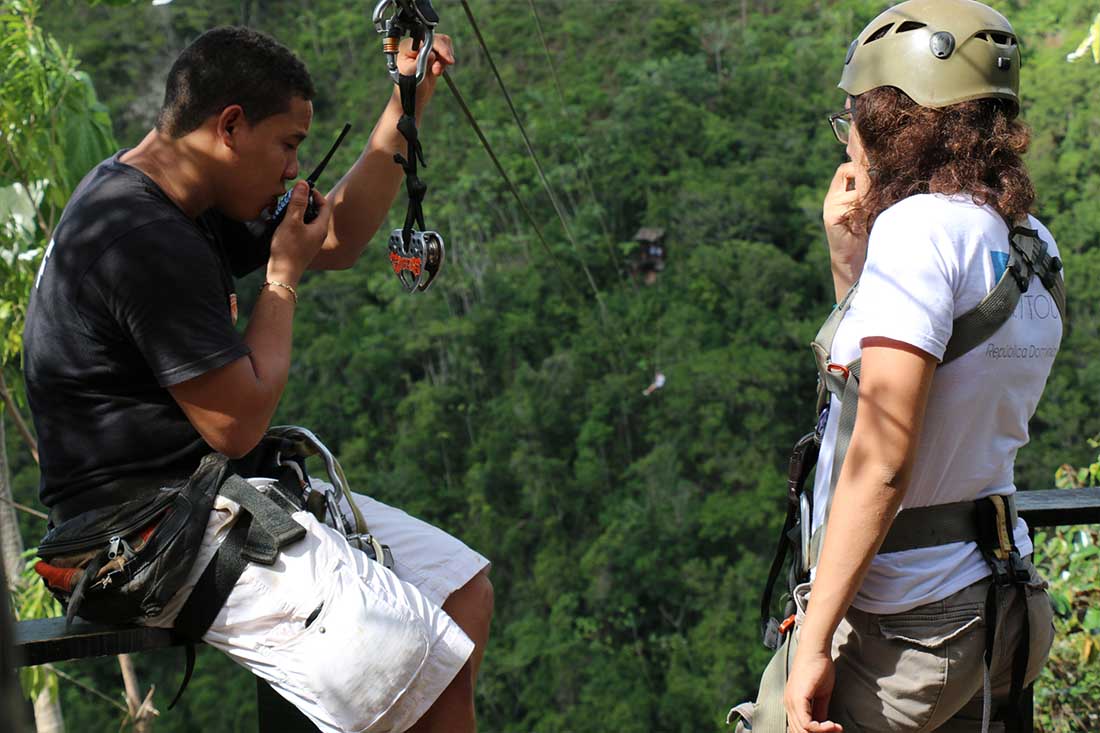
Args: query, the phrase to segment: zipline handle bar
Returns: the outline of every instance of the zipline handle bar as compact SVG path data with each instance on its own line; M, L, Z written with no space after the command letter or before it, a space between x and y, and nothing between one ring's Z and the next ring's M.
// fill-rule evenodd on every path
M371 16L376 32L383 35L383 52L386 57L386 65L390 76L394 83L399 83L400 75L396 59L401 39L407 34L412 37L414 50L421 50L417 59L416 76L417 85L423 81L434 42L434 29L440 19L429 0L379 0ZM395 10L389 18L385 17L391 6Z

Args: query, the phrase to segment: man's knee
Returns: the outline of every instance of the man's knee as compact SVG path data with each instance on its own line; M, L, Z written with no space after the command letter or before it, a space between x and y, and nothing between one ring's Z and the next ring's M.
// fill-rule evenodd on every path
M443 605L443 609L462 626L469 623L487 626L492 618L494 607L494 591L486 569L478 573L463 586L450 595Z

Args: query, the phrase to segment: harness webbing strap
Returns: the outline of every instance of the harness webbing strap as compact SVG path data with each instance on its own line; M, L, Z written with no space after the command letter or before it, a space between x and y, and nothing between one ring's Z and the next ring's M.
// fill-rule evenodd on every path
M819 385L817 410L818 415L828 403L829 393L840 395L844 389L844 370L830 370L832 363L830 358L832 347L837 331L857 292L859 284L857 280L851 287L845 296L828 317L811 344L821 379Z
M847 367L848 373L841 399L841 408L838 420L838 430L834 447L829 491L826 500L823 522L811 543L810 567L816 567L823 541L825 527L827 527L836 486L838 482L854 429L857 416L860 364L858 360Z
M416 75L403 75L399 76L398 84L403 113L397 125L398 131L407 141L407 154L394 153L394 161L403 167L406 178L406 189L409 200L402 235L406 248L410 246L412 234L415 226L422 230L426 229L422 204L427 191L427 185L418 175L418 162L427 167L419 140L416 119L416 101L417 79Z
M976 541L976 528L979 523L978 503L971 501L953 503L905 509L897 515L886 538L879 550L879 554L931 547L958 542ZM1010 531L1016 525L1017 515L1014 495L1003 496L1006 509L1006 524Z
M241 551L245 559L265 565L270 565L274 563L281 548L304 537L306 533L305 528L293 520L289 514L297 509L289 508L287 500L277 501L239 476L233 475L228 478L219 490L219 494L238 503L254 518L245 543ZM273 486L270 490L278 496L278 489Z
M952 335L941 362L945 364L968 352L986 340L1004 324L1015 311L1021 295L1027 291L1032 276L1037 275L1052 297L1062 320L1066 320L1066 298L1063 278L1059 274L1061 263L1047 253L1047 244L1040 239L1036 230L1018 226L1011 228L1009 260L1005 271L996 285L976 307L954 321Z
M293 520L291 513L297 510L292 501L284 496L278 484L273 484L264 492L236 474L228 476L218 489L219 494L240 504L243 511L200 577L174 623L175 630L189 640L184 677L180 687L169 708L175 704L184 692L192 675L195 658L193 644L199 642L217 616L249 562L267 565L273 564L281 548L303 538L306 533L305 528Z
M195 660L194 644L200 641L217 616L248 562L242 555L253 518L247 513L242 513L213 558L207 566L176 619L174 626L176 631L191 641L186 648L186 664L183 680L168 709L172 708L180 698L187 687L193 672Z
M783 564L788 553L788 546L792 541L789 535L796 525L797 521L797 506L789 503L783 527L770 569L768 577L761 600L760 615L761 632L765 646L775 650L780 640L778 633L778 623L770 617L770 607L775 585L781 573Z
M909 508L898 513L878 553L883 554L938 546L959 542L974 542L979 540L978 529L980 522L979 502L965 501L946 504ZM1014 495L1002 496L1006 511L1006 526L1010 533L1018 518ZM816 552L820 551L823 535L820 526L813 536L811 546Z
M305 528L294 521L290 514L294 509L270 497L239 476L230 475L219 489L219 494L239 503L243 509L234 526L207 566L176 620L174 628L187 638L198 641L210 626L248 562L271 565L281 548L303 538L306 533ZM272 486L270 491L278 495L279 488Z

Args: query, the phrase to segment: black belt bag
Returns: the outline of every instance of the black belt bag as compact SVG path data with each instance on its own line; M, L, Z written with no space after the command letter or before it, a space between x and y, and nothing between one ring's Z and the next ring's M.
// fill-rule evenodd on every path
M124 503L83 512L52 528L39 545L36 569L54 596L64 604L69 622L77 613L85 619L112 624L127 623L158 615L187 579L196 559L215 498L229 471L226 457L210 453L187 480Z

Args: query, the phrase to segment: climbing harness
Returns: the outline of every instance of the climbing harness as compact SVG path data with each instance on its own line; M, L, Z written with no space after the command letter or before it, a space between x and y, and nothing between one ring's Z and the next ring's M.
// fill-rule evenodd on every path
M276 426L268 429L268 436L290 442L284 450L276 453L275 462L277 466L288 466L297 476L302 491L306 493L305 504L307 509L320 518L325 517L325 512L321 511L316 489L311 486L301 466L302 459L311 456L319 456L325 466L326 473L333 488L324 492L323 496L327 519L322 519L341 532L352 546L364 552L370 559L380 562L389 569L393 569L393 559L389 547L380 543L368 530L366 522L354 501L344 472L337 459L312 431L298 426ZM345 500L351 514L350 518L340 508L340 498Z
M736 730L758 733L785 733L784 688L796 646L812 569L816 566L824 540L832 500L855 425L860 377L860 359L847 364L834 363L830 356L835 335L858 290L858 281L834 310L811 343L819 373L816 428L797 441L790 459L787 489L786 516L760 604L762 636L765 646L775 652L762 678L756 702L740 704L731 710L726 722L740 726ZM986 642L982 733L989 729L991 706L990 676L997 608L1003 591L1029 582L1030 572L1012 538L1017 516L1013 496L992 496L977 500L905 509L897 514L878 553L886 553L938 546L958 542L976 542L993 575L986 603ZM1007 222L1009 233L1009 256L1007 267L995 286L975 308L953 320L952 335L940 364L941 368L986 341L1011 317L1034 276L1049 292L1064 323L1066 318L1066 302L1061 260L1050 255L1037 230ZM812 534L813 496L804 485L817 460L830 409L830 395L838 400L840 411L823 524ZM1014 658L1009 699L1011 706L1018 706L1028 662L1028 630L1026 625ZM782 621L770 615L773 593L789 552L792 556L788 576L788 597Z
M344 471L331 451L310 430L295 426L272 426L258 447L241 459L231 460L218 453L208 454L190 477L146 476L121 480L95 496L55 507L50 531L40 544L35 569L52 593L65 605L69 621L78 613L86 619L113 624L140 621L160 614L190 575L217 495L239 503L242 512L197 582L174 622L175 632L188 641L186 666L181 686L169 707L174 705L188 685L195 662L194 646L214 621L248 562L271 566L284 548L303 538L307 531L290 515L303 509L341 533L351 545L391 570L395 563L390 549L371 534L350 492ZM331 488L309 480L304 467L309 456L321 457ZM247 480L241 476L265 476L271 480Z
M394 153L394 161L404 169L408 202L404 226L389 234L388 255L392 269L404 288L411 294L427 290L440 272L445 258L444 240L438 232L426 230L422 205L428 186L418 175L418 163L427 167L419 137L416 119L416 89L425 77L434 41L434 29L440 20L429 0L380 0L373 10L372 20L376 31L384 36L382 46L389 75L398 86L403 113L396 127L408 144L406 154ZM400 41L407 34L412 38L414 50L418 51L416 72L412 76L400 73L397 63Z

